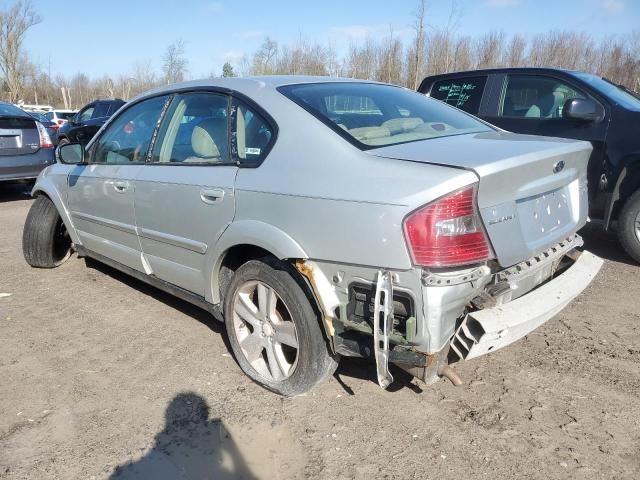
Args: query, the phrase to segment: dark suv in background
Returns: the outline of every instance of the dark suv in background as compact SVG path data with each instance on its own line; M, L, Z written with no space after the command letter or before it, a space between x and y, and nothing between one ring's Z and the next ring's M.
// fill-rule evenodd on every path
M110 116L114 114L126 102L119 99L111 100L97 100L86 105L63 125L60 128L58 133L57 144L62 145L69 143L79 143L86 145L102 126Z
M616 231L623 247L636 261L640 262L640 98L635 94L596 75L575 71L541 68L506 68L462 72L426 77L418 88L420 92L459 108L505 130L526 134L577 139L590 141L594 148L590 159L588 172L589 184L590 217L602 220L607 230L616 222Z

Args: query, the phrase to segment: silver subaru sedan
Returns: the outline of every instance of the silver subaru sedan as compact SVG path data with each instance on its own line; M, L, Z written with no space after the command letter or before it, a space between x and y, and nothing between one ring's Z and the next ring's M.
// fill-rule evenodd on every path
M582 239L575 233L587 222L587 163L592 146L584 142L507 133L447 105L401 87L365 81L307 77L261 77L186 82L151 91L132 100L110 119L86 147L70 143L57 150L57 162L39 176L23 236L24 255L30 266L48 268L62 264L72 252L98 260L205 309L224 323L237 363L250 378L274 392L286 395L302 394L333 373L340 357L365 357L375 363L378 381L385 389L393 380L389 367L392 362L427 383L444 376L456 384L462 383L451 364L495 351L519 339L553 317L590 284L603 262L582 248Z

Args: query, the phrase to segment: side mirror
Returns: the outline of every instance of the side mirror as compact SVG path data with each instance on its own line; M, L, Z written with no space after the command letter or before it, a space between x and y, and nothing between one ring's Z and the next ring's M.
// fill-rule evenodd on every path
M601 121L604 117L604 112L601 106L591 99L583 99L575 98L567 101L564 105L562 113L563 117L588 122L594 122Z
M84 163L85 155L85 150L83 146L77 142L73 144L67 144L60 146L56 149L56 157L59 162L65 164L70 164L75 165Z

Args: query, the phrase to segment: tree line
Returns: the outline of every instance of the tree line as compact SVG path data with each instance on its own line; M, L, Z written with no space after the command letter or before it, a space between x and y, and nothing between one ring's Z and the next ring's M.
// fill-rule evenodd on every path
M565 30L527 36L518 33L510 35L501 30L493 30L479 36L460 35L457 28L462 13L453 5L447 22L443 25L430 25L426 0L420 0L414 14L410 37L397 35L391 26L384 36L372 36L339 49L334 42L309 41L303 38L291 43L279 43L268 36L252 54L238 60L234 67L227 61L222 67L222 76L286 74L336 76L383 81L416 89L424 76L455 71L494 67L557 67L592 72L635 91L640 91L640 30L598 39L585 32ZM29 62L27 52L23 51L22 42L28 29L42 21L29 0L20 0L0 11L0 49L1 97L5 101L53 105L57 107L78 108L96 98L130 98L142 92L161 85L181 81L189 77L185 44L181 39L168 46L162 58L162 71L155 72L150 61L139 61L128 72L115 76L107 74L93 78L81 72L71 76L52 75L39 66Z

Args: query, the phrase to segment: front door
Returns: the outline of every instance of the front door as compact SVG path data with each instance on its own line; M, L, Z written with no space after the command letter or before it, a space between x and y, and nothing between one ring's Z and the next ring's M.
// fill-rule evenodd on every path
M140 239L148 273L180 287L203 296L205 291L207 256L220 236L233 219L235 210L234 184L238 168L230 155L229 112L230 98L225 94L209 92L193 92L175 96L162 123L150 162L136 179L135 211Z
M88 164L76 166L69 174L68 203L71 216L83 246L88 249L132 268L143 271L140 243L137 236L134 209L134 198L136 179L143 170L152 136L168 97L164 96L149 99L133 105L118 116L88 150Z
M506 130L518 133L591 141L594 149L589 162L588 173L590 198L593 199L598 187L599 174L604 158L604 147L607 130L607 119L597 122L587 122L563 117L563 107L568 100L575 98L588 98L587 94L565 80L547 75L514 74L506 76L504 89L499 101L498 107L491 116L483 116L487 121Z

